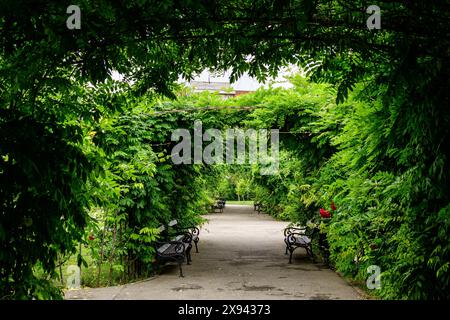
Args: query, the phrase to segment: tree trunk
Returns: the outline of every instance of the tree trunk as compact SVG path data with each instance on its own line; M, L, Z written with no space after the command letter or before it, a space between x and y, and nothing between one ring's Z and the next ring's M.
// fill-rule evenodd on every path
M82 259L82 244L80 241L79 246L79 254ZM80 283L81 285L82 271L82 264L83 266L82 262L80 266L79 265L80 273Z
M98 262L98 266L97 281L97 287L101 286L100 285L101 269L104 256L104 247L106 232L106 220L103 229L101 241L100 258Z
M61 285L64 285L64 278L62 270L62 264L63 264L60 258L59 261L59 265L60 281Z
M114 222L113 236L111 253L109 261L110 262L109 277L109 285L111 285L112 281L113 263L115 250L115 246L117 231L117 224L118 223Z

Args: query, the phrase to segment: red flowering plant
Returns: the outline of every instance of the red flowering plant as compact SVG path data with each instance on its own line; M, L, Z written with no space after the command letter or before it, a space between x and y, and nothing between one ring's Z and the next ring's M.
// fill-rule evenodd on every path
M331 213L328 211L322 208L320 208L320 214L322 218L331 218Z
M336 207L333 200L331 203L331 210L334 211L336 210Z
M331 213L330 211L323 209L325 208L320 208L320 211L319 211L322 218L328 219L332 217L332 212L334 212L336 209L336 207L333 201L331 203Z

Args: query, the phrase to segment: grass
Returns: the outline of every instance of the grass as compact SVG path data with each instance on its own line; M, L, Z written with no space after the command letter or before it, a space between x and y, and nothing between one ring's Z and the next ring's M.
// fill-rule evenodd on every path
M111 265L107 260L102 263L100 275L98 272L98 266L88 250L83 250L82 255L88 266L81 266L79 275L81 287L89 287L93 288L98 287L103 287L127 283L132 281L125 276L123 268L120 263L114 264L112 266L111 280L109 274ZM54 285L64 289L68 289L68 280L76 276L77 260L77 255L75 254L70 257L61 267L61 269L57 268L56 272L57 276L52 279ZM34 273L39 277L44 277L46 276L39 267ZM62 281L61 278L61 270L62 272ZM97 284L97 278L99 279Z
M227 199L226 204L237 205L253 205L253 201L239 201L231 200L233 201L228 200Z

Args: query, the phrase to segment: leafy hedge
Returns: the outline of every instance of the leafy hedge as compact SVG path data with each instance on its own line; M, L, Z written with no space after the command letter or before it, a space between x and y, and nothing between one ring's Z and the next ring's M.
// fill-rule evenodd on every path
M285 135L281 134L282 152L280 157L281 169L278 176L259 176L255 174L253 181L256 185L256 199L263 202L273 215L305 225L309 221L319 222L319 207L329 208L330 202L334 200L338 211L326 228L331 249L331 257L336 269L358 280L364 281L367 277L367 266L378 265L382 272L382 288L375 293L385 298L434 299L449 298L449 284L450 242L447 236L450 222L450 172L448 164L449 150L446 145L449 137L449 127L442 125L450 120L450 113L444 109L436 109L428 104L412 103L402 97L386 102L384 87L372 97L360 85L345 103L336 105L332 102L333 92L324 85L308 83L303 79L297 78L292 80L296 87L291 90L275 90L255 95L259 104L267 106L250 115L249 125L266 124L292 132Z

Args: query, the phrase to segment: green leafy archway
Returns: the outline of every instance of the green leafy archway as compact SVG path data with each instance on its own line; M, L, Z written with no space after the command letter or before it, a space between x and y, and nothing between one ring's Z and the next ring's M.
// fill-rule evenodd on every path
M282 174L299 182L292 187L273 177L258 180L259 185L272 194L272 207L286 216L303 218L334 197L343 215L329 228L337 268L359 277L363 276L350 261L354 258L357 244L364 249L363 263L376 262L384 268L389 285L383 293L385 297L418 298L448 298L449 245L446 237L449 221L449 96L449 5L444 1L411 2L381 1L382 29L367 30L366 1L240 1L183 2L175 1L78 2L82 13L81 30L69 30L65 26L67 4L56 1L14 1L0 2L0 188L0 297L5 298L44 298L57 296L46 281L32 272L36 266L53 275L59 256L76 252L78 243L87 240L88 211L105 205L114 245L109 252L113 258L123 254L117 251L122 231L127 230L130 240L141 244L152 240L153 230L134 229L182 213L193 217L203 195L186 192L194 185L199 191L202 180L199 167L182 168L182 174L166 163L158 148L146 149L140 145L166 143L164 136L179 119L170 114L160 123L140 118L135 110L160 94L172 96L179 76L188 77L208 67L220 70L231 68L233 80L246 72L261 80L288 63L299 64L309 71L312 81L333 83L337 102L346 102L324 110L312 101L300 106L301 117L272 101L273 111L254 111L253 125L263 124L297 126L299 130L284 142L289 151L285 155L289 168ZM139 252L144 245L131 248L130 261L139 256L143 264L152 258L150 250ZM115 69L130 82L111 83L111 74ZM265 93L256 93L246 102L264 100ZM306 94L301 89L288 105L293 105ZM217 128L225 118L209 119ZM274 100L283 99L282 93L268 94ZM180 196L188 198L183 206L176 201ZM151 125L156 131L142 130L145 125ZM359 95L349 97L352 90Z

